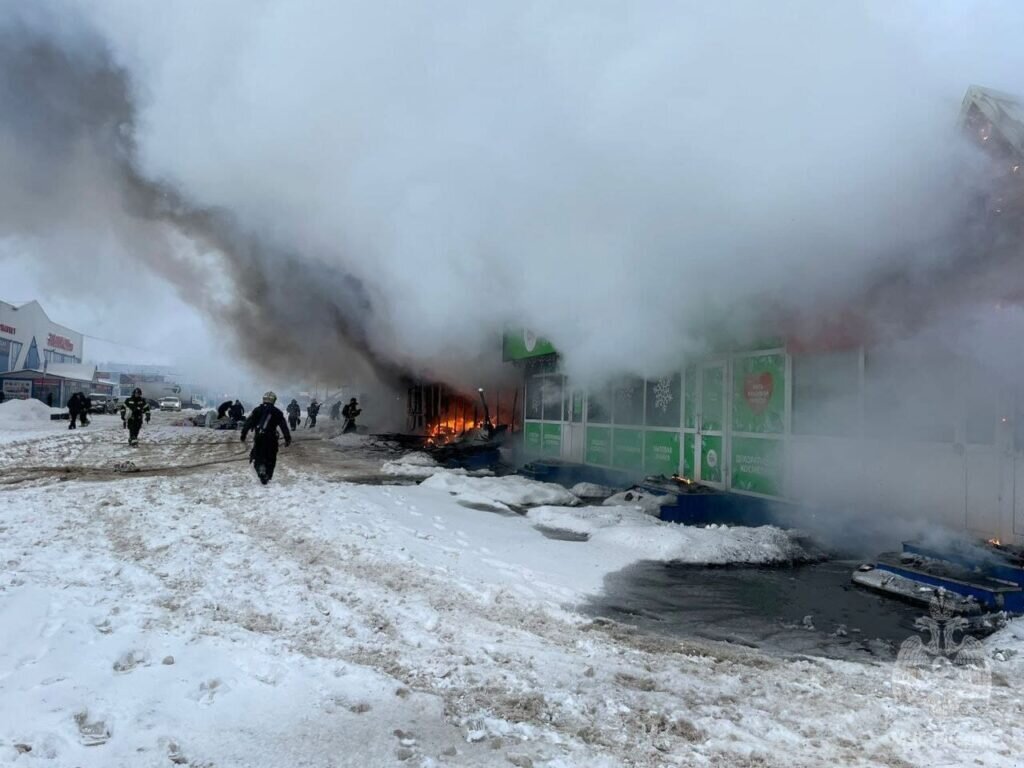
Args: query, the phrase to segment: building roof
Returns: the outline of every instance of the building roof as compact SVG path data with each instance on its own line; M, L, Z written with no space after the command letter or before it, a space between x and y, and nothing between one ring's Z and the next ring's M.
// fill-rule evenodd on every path
M96 366L91 364L61 363L51 363L46 366L45 375L49 376L69 379L87 382L93 382L96 372Z

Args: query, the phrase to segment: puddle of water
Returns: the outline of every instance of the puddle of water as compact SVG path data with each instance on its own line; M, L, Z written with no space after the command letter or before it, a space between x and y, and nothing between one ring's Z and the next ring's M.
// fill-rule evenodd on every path
M588 614L609 618L660 634L724 641L781 653L800 653L843 658L893 659L903 641L919 633L913 621L924 614L921 609L860 589L849 581L859 561L833 561L788 568L699 567L644 561L606 577L604 594L582 608Z

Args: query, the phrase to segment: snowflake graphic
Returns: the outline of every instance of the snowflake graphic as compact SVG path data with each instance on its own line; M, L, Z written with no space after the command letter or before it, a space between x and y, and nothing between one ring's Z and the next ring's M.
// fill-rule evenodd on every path
M664 413L666 413L674 398L671 389L671 381L669 377L665 377L658 380L654 388L655 404L656 409Z

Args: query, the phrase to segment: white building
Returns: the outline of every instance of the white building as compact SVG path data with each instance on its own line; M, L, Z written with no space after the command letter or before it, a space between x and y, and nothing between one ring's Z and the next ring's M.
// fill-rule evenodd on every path
M91 388L83 375L82 354L84 339L82 334L52 321L36 300L18 306L0 301L0 377L5 397L32 397L58 405L63 405L72 392Z

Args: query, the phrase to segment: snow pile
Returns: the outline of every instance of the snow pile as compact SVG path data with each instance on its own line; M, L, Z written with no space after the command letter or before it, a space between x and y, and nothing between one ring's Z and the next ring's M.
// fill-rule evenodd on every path
M395 460L385 462L380 469L384 474L398 477L421 478L427 478L443 470L439 464L428 454L421 452L415 452L401 456Z
M423 482L420 487L447 491L461 500L472 501L484 500L514 507L526 507L543 505L575 506L580 501L566 489L558 485L540 482L519 476L493 477L478 477L462 476L449 472L440 472L433 475Z
M585 482L579 482L570 489L571 493L581 499L607 499L616 493L615 489L605 486L593 483Z
M635 488L612 495L602 503L607 506L629 506L634 507L649 515L660 516L661 507L675 502L677 497L670 495L656 495L639 489Z
M616 550L626 558L680 562L691 564L771 564L807 560L811 557L786 531L772 526L764 526L755 528L716 526L697 528L662 522L638 508L623 506L594 506L574 508L543 506L529 511L526 516L539 527L588 535L590 544Z
M24 400L10 400L0 404L0 429L12 425L38 424L50 421L51 412L59 412L59 410L50 408L39 400L33 399Z

